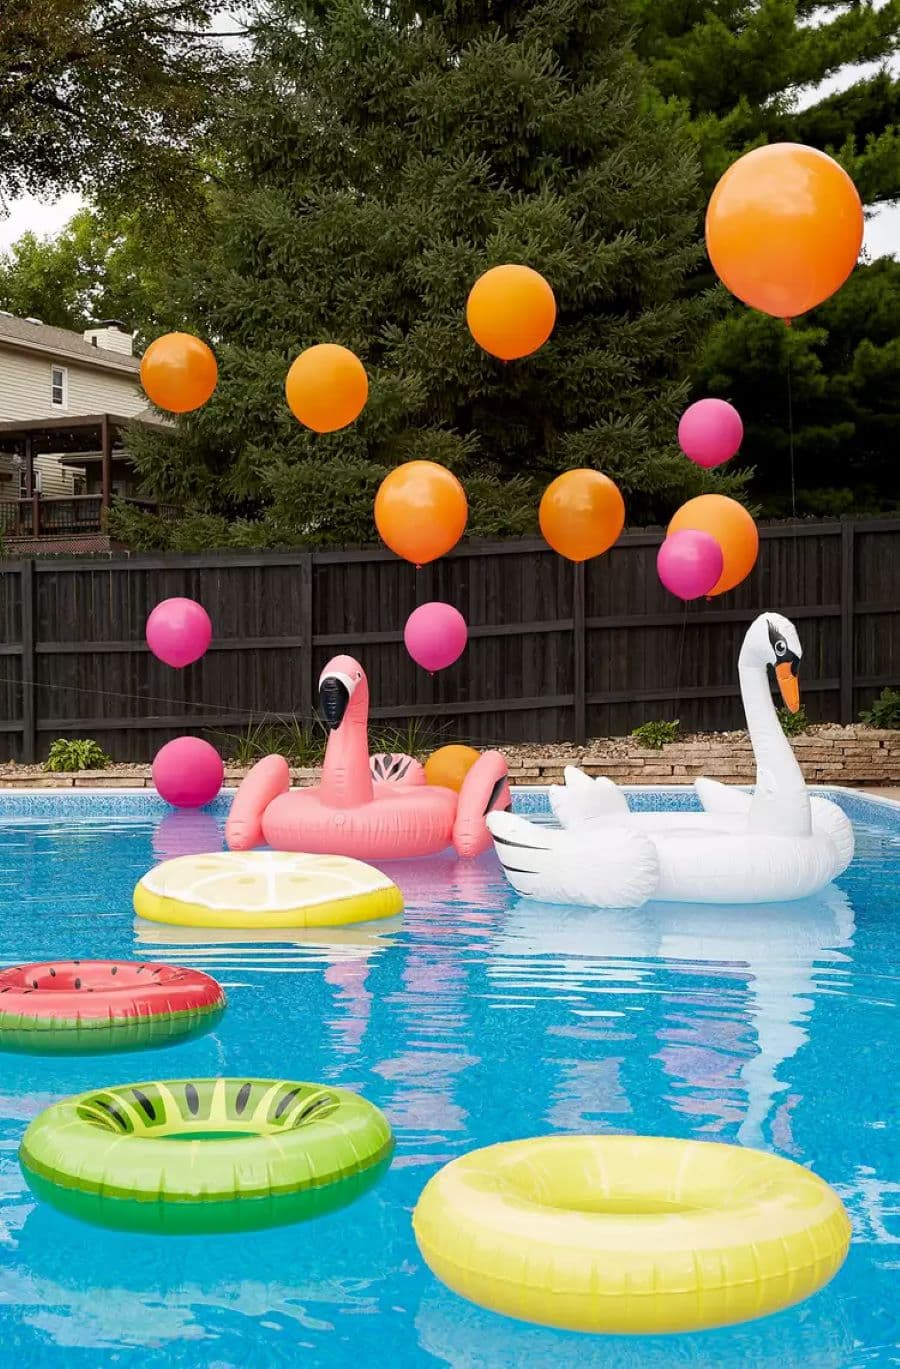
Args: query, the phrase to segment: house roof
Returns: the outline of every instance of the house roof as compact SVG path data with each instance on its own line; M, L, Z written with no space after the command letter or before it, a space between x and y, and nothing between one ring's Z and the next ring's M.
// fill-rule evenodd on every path
M0 347L8 346L130 376L136 376L140 369L140 358L90 344L77 332L40 323L35 323L0 312Z

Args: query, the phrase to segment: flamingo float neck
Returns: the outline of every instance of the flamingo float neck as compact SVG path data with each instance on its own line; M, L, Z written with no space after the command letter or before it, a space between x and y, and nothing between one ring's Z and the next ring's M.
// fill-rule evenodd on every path
M351 695L342 721L330 734L327 745L319 794L320 802L329 807L344 809L358 807L373 801L374 795L369 760L367 728L368 720L369 694L366 678L362 675Z

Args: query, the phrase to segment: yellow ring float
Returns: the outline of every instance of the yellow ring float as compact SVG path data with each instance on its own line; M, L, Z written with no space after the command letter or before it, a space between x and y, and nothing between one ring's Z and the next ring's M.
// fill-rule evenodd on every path
M142 919L173 925L222 928L297 928L332 927L393 917L403 910L403 898L397 886L377 869L349 857L270 851L222 852L174 858L159 865L142 877L134 891L134 909Z
M500 1144L476 1151L447 1164L425 1186L412 1220L422 1256L436 1276L464 1298L509 1316L564 1329L618 1333L676 1332L722 1326L766 1315L801 1301L822 1287L842 1265L850 1242L850 1223L837 1193L807 1169L764 1152L712 1143L629 1136L562 1136Z

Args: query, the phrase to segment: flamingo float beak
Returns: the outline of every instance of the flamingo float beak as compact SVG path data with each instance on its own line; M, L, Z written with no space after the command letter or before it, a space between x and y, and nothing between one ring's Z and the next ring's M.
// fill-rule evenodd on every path
M356 683L348 676L340 672L322 674L319 684L319 711L329 731L335 730L342 722Z
M797 713L800 707L800 700L798 674L799 661L795 659L781 662L775 666L775 676L784 704L791 713Z

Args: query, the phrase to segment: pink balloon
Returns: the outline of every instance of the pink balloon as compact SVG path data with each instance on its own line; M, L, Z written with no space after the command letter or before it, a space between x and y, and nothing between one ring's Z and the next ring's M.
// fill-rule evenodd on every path
M169 742L158 751L152 766L152 779L161 797L176 808L198 808L212 801L220 790L224 776L223 760L213 746L200 738L185 736Z
M194 600L176 597L160 602L149 615L146 626L146 641L152 653L166 664L175 668L182 668L198 660L205 654L212 638L212 624L206 610Z
M450 605L437 600L420 606L408 618L404 631L404 639L408 652L415 662L428 671L434 672L452 665L462 654L466 646L468 634L466 622L461 613Z
M737 410L726 401L715 398L705 398L691 405L682 416L678 430L678 441L682 450L690 459L703 468L713 468L727 461L737 453L743 440L743 424Z
M658 550L657 567L660 580L671 593L684 600L693 600L706 594L714 587L721 576L723 568L723 554L721 546L710 533L693 530L681 530L669 535Z

